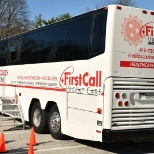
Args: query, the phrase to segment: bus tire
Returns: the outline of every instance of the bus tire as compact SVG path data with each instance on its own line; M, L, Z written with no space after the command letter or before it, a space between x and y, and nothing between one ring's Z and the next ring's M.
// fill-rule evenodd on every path
M49 131L51 135L54 139L59 139L57 140L63 139L65 138L63 134L61 132L61 119L59 111L57 106L56 104L52 106L49 113L48 122Z
M48 125L47 127L48 123L47 121L48 115L48 113L44 110L42 110L39 102L37 102L37 104L36 102L32 108L31 117L31 123L32 127L34 127L35 132L39 134L47 133L48 131Z

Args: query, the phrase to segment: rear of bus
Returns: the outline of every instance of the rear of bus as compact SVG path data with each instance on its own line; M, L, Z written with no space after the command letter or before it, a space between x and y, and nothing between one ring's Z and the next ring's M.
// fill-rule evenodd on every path
M106 142L131 140L138 141L154 139L154 12L152 11L142 9L120 6L111 5L107 8L108 10L108 15L106 33L106 46L105 55L107 60L105 62L104 72L109 72L104 74L105 78L104 85L104 101L103 132L103 136L102 140ZM105 66L109 66L108 68Z

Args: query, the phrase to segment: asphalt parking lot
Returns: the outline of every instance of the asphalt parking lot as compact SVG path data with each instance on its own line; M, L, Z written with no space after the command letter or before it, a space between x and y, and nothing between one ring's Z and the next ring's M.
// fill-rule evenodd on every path
M140 154L147 153L154 153L154 142L150 142L134 143L119 143L121 142L115 143L109 143L111 144L95 142L83 140L73 139L75 138L69 138L66 140L56 140L51 137L50 134L35 134L36 138L36 143L38 144L34 146L34 153L39 154L90 154L94 154L94 153L98 154L119 153L129 154L132 153L136 154L142 153ZM6 127L0 127L0 133L4 132L5 141L6 149L8 154L27 154L28 152L29 145L26 143L28 143L30 138L31 128L30 129L28 125L24 131L21 126L15 127L8 126Z

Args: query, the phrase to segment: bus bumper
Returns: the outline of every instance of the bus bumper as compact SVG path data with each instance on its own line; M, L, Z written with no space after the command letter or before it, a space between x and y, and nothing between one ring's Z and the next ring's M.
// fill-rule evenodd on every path
M109 142L124 141L141 141L150 140L154 140L154 129L143 129L129 130L125 130L113 131L108 129L104 129L102 132L102 141L105 142Z

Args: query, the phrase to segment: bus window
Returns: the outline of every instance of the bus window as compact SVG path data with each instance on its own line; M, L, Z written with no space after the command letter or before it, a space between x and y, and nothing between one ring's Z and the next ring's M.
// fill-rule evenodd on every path
M43 30L42 32L41 39L42 37L41 46L41 53L42 61L45 62L52 62L63 61L63 55L64 41L65 27L64 23L63 25L60 25L56 27L49 27Z
M78 60L88 59L89 46L90 42L90 35L91 29L92 17L90 16L85 16L87 17L79 18L73 21L71 21L67 23L66 34L65 42L64 55L64 59L65 61Z
M17 50L15 51L10 52L10 60L13 61L17 60Z
M12 38L8 40L8 45L7 60L7 64L10 65L19 64L20 62L20 50L22 41L22 37L14 37L16 38Z
M8 47L8 41L4 41L4 40L0 42L0 66L5 66L6 64L7 57Z
M95 56L104 52L105 48L105 33L106 29L105 26L106 28L105 14L103 13L99 14L98 14L94 16L94 24L93 29L92 44L92 55Z
M35 33L34 32L24 35L23 40L23 42L21 54L21 63L24 64L28 64L28 63L30 64L37 63L41 62L41 58L39 53L40 49L41 36L41 32L39 31Z

